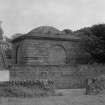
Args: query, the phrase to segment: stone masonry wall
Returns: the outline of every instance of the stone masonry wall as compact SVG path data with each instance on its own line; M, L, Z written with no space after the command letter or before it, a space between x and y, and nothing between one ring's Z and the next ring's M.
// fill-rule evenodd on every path
M100 68L100 66L84 65L75 65L69 66L71 65L67 66L68 65L62 66L57 66L51 65L53 66L49 65L51 66L31 66L26 67L20 66L21 67L17 66L16 68L16 66L11 69L10 74L10 80L33 80L31 81L44 79L47 80L45 79L53 80L55 82L56 88L78 88L85 87L85 81L87 78L91 78L96 77L100 75L105 73L104 68L105 70L105 66L101 66Z
M54 81L56 88L74 88L81 87L81 83L79 83L83 81L78 81L76 76L74 75L76 68L68 66L34 66L32 67L17 67L13 68L10 72L10 81L14 80L18 81L16 80L33 80L31 81L38 80L43 80L41 79L48 80L46 79L52 80Z
M75 58L77 54L76 55L78 48L78 42L76 43L77 42L68 41L64 41L48 40L44 40L30 39L26 39L14 44L14 48L13 50L14 54L13 56L15 57L13 57L15 61L16 64L37 65L53 65L70 64L75 63Z

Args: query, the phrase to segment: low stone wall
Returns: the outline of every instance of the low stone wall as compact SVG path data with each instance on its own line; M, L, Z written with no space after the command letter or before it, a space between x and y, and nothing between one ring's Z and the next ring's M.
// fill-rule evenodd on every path
M85 82L86 78L91 78L99 75L105 73L105 67L103 66L98 67L100 66L85 65L62 65L58 66L54 65L41 66L43 65L37 66L24 66L26 67L21 66L17 65L19 66L13 66L15 67L11 68L10 73L10 81L13 80L17 80L15 81L20 80L53 80L55 84L55 87L58 88L85 88Z

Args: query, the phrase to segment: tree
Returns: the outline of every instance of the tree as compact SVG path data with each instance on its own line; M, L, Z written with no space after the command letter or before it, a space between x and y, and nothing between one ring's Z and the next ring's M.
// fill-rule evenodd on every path
M81 39L81 45L79 46L87 52L90 53L95 62L100 63L105 63L105 24L97 24L99 25L94 25L91 27L85 28L78 31L77 32L79 36L81 33L81 37L82 41Z
M63 31L65 34L69 34L73 33L72 30L68 29L64 29Z

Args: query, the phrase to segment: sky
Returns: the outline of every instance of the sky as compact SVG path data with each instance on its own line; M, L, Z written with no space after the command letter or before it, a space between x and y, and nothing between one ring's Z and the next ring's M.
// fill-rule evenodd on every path
M0 0L0 19L2 22L2 27L4 31L4 35L10 37L15 34L18 33L26 33L35 28L39 26L52 26L59 29L60 30L66 29L77 30L84 27L90 26L94 24L103 23L105 23L105 0Z

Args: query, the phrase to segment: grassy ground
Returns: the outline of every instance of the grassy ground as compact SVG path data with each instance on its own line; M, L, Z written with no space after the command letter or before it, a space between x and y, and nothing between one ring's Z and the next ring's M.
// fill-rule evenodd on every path
M62 96L55 96L36 98L3 98L5 97L0 98L0 105L105 105L105 96L103 95L92 96L84 95L84 90L76 89L71 89L69 90L57 90L58 93L62 93L64 95Z

